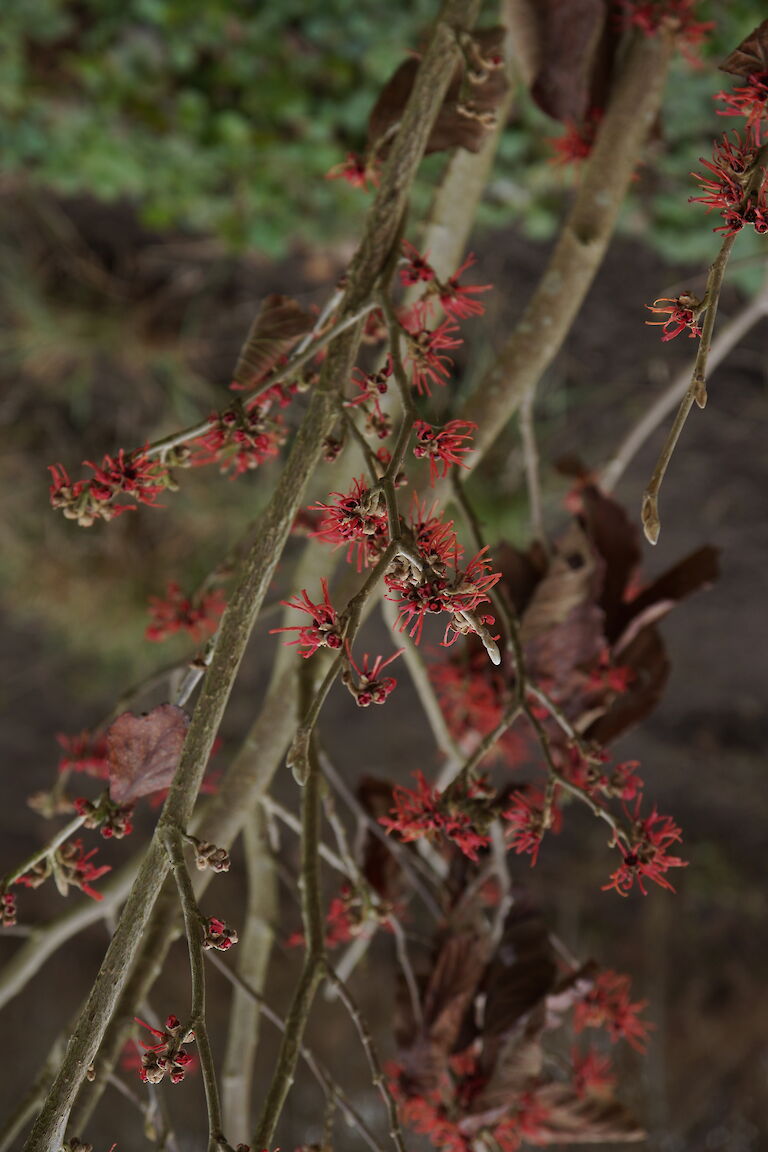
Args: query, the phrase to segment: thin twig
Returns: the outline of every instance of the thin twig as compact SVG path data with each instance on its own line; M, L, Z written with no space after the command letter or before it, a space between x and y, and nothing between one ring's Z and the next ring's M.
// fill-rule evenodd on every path
M539 458L535 432L534 420L535 388L527 388L523 396L520 407L519 420L529 504L531 525L534 537L548 550L547 539L544 528L542 501L539 471Z
M463 755L455 741L446 722L444 714L434 690L426 665L420 651L406 631L402 632L403 658L438 749L444 758L443 772L454 772L461 763ZM393 602L387 598L383 598L381 602L383 617L394 632L398 623L398 612Z
M375 302L370 302L342 318L313 343L291 358L287 364L275 370L265 382L261 384L258 391L250 395L248 399L252 401L261 393L294 376L296 372L332 341L355 325L376 306ZM162 458L172 449L205 434L216 421L209 417L203 421L153 442L143 451L144 455L150 457L158 455Z
M220 1101L213 1059L207 1030L205 1000L205 983L202 917L197 904L183 853L183 840L180 832L167 827L164 832L164 841L173 869L183 913L188 945L192 988L192 1002L188 1027L194 1034L197 1045L204 1085L208 1118L208 1152L219 1152L230 1147L223 1135Z
M687 393L696 366L695 361L678 373L630 430L600 474L600 485L604 492L612 492L634 457L667 416ZM707 368L710 376L753 326L768 314L768 288L764 287L749 303L722 327L712 342L709 354Z
M83 825L86 816L77 816L55 834L46 844L34 852L13 869L0 879L0 892L6 891L18 878L22 876L37 864L55 853L58 848Z
M402 1133L398 1116L396 1103L388 1087L368 1028L353 998L346 985L330 966L326 964L326 976L337 990L339 997L346 1008L356 1028L368 1060L373 1084L377 1088L386 1108L390 1127L389 1134L398 1152L405 1152Z
M725 237L717 257L710 269L704 300L706 311L693 371L688 389L681 403L643 497L641 514L645 536L651 544L657 543L660 531L660 521L658 509L658 498L662 483L679 437L694 403L703 408L706 403L706 377L708 360L722 283L729 256L736 238L734 234Z
M319 753L324 775L351 810L368 829L392 854L409 877L412 885L434 917L439 920L442 916L442 912L432 893L425 883L416 867L426 868L417 857L397 841L391 838L377 822L372 818L349 788L330 760L324 752ZM429 879L435 879L429 874Z
M327 1097L335 1098L353 1126L357 1128L372 1152L383 1152L365 1121L349 1100L342 1088L333 1080L328 1070L309 1048L301 1044L300 1055L320 1085ZM269 1004L266 998L235 972L228 967L219 956L212 952L207 952L207 958L225 977L235 988L240 990L256 1004L263 1015L284 1035L287 1024Z

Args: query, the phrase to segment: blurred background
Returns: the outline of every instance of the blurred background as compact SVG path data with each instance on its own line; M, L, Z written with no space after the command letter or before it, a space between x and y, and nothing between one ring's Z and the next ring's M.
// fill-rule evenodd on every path
M25 797L51 784L59 754L54 735L95 725L128 685L186 650L182 639L161 648L144 641L148 600L174 578L191 587L213 566L266 500L276 470L270 465L232 481L210 469L184 473L181 492L87 532L49 511L46 467L59 460L76 475L79 462L144 443L223 406L240 343L263 296L286 291L305 305L323 303L354 247L368 198L324 174L350 151L363 151L367 116L379 89L434 16L434 0L380 6L371 0L285 0L275 5L217 0L6 0L0 19L0 486L4 508L0 525L0 699L5 767L0 782L3 871L50 834ZM768 467L768 322L761 320L713 375L708 408L693 413L664 490L662 541L646 555L649 575L706 542L723 549L719 585L683 604L662 626L672 661L671 683L655 716L617 745L617 755L642 761L649 792L683 826L689 868L677 878L677 897L659 891L622 901L600 890L608 864L603 835L584 817L547 845L534 872L515 858L515 880L529 887L573 952L630 973L655 1025L647 1058L627 1057L624 1095L651 1130L646 1148L666 1152L756 1152L768 1142L768 930L765 883L768 642L765 603ZM757 0L701 4L717 27L696 68L676 62L659 124L623 214L619 233L567 343L542 382L536 412L548 522L557 529L568 484L553 463L567 452L597 468L691 353L686 337L662 345L643 308L656 298L701 289L718 244L688 175L722 129L710 97L726 83L715 65L766 13ZM552 141L563 129L517 96L473 236L478 282L495 285L461 352L460 393L490 364L537 280L576 177L553 161ZM102 925L66 947L5 1011L7 1066L0 1081L0 1111L9 1111L89 985L107 939ZM509 427L469 487L488 538L526 544L528 527L517 429ZM403 754L386 716L357 712L340 695L331 703L330 743L351 781L362 771L394 776ZM274 648L266 623L255 639L226 719L219 759L224 764L253 716ZM721 324L741 310L766 279L765 244L753 233L739 237L721 304ZM366 1116L381 1124L347 1032L329 1028L321 1008L309 1039L359 1086ZM128 1101L113 1092L106 1116L88 1135L98 1150L117 1139L120 1152L149 1147ZM318 1100L300 1086L279 1135L282 1148L321 1139ZM169 1094L182 1148L193 1148L202 1090L194 1077ZM636 457L616 492L634 517L660 442L660 433ZM403 675L398 705L418 765L434 757L429 735ZM392 1004L369 977L388 952L377 944L355 984L375 1023L385 1023ZM417 188L412 221L422 218L446 159L433 156ZM61 907L54 890L25 896L25 922L45 919ZM297 963L288 955L273 978L275 1001L283 1006ZM179 976L166 971L154 1000L159 1007L179 997ZM236 919L242 869L236 860L226 898ZM107 850L115 864L134 849L130 841ZM296 911L286 904L282 937L296 928ZM284 840L281 855L295 869L296 842ZM291 781L277 786L286 803L296 803ZM287 573L279 575L275 598L290 591ZM363 766L351 752L362 742L368 751ZM8 939L0 958L11 957L19 941ZM273 1056L262 1052L263 1084Z

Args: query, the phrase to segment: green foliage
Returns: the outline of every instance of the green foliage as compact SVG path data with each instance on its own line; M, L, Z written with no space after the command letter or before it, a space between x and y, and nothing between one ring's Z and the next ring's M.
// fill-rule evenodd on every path
M367 116L378 91L409 46L416 47L437 10L436 0L412 0L383 8L373 0L326 0L321 6L290 0L271 5L241 0L5 0L0 39L0 144L4 174L65 194L89 193L105 200L128 197L139 203L145 223L160 230L180 227L215 233L232 247L277 256L296 238L323 244L353 229L365 209L366 196L324 176L348 151L363 149ZM726 80L712 67L760 17L753 0L703 4L703 15L717 20L717 29L706 50L706 67L697 73L681 62L669 87L658 154L659 175L650 193L644 181L629 215L671 259L707 259L707 233L696 210L688 208L686 174L707 147L717 125L710 97ZM553 234L571 180L551 164L547 140L560 132L521 95L501 146L499 161L480 220L492 226L518 219L530 236L545 238ZM429 191L429 172L420 196L424 205Z
M434 13L432 0L420 0L387 11L386 44L381 35L382 9L371 1L327 0L313 12L300 0L268 5L242 0L90 0L75 5L64 0L12 0L6 4L0 42L0 106L3 170L65 194L87 192L107 200L127 196L139 201L145 222L159 229L179 226L215 232L233 246L254 248L273 256L284 250L289 236L325 241L364 209L363 201L350 190L324 180L326 171L350 149L363 147L366 118L376 92L402 56L402 45L415 44Z

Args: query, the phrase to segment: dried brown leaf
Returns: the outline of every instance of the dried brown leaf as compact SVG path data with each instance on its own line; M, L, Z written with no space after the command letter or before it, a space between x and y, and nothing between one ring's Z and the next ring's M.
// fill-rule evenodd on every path
M374 890L387 902L396 903L402 894L403 888L402 870L393 852L382 839L366 827L361 838L358 852L362 874ZM389 815L393 802L393 785L391 781L365 775L360 781L357 791L358 799L371 820L378 823L380 817Z
M642 556L638 528L629 518L624 508L593 485L587 484L581 490L582 521L587 535L604 562L603 579L600 594L600 604L605 614L605 633L609 640L615 639L621 620L625 592L640 564Z
M302 309L296 300L279 294L270 294L264 301L259 312L255 318L239 356L234 375L235 382L246 388L262 378L274 367L281 355L288 351L299 337L311 331L314 321L312 314Z
M111 798L117 803L123 805L131 803L142 796L169 787L179 762L190 718L182 708L167 703L139 716L127 711L115 720L106 733L109 769L109 789Z
M664 644L658 632L651 624L641 630L621 652L620 663L630 669L632 675L626 691L614 697L607 711L588 728L584 735L602 745L607 745L629 728L638 723L653 711L662 695L669 673L670 667Z
M432 1042L447 1054L452 1050L460 1029L463 1018L481 979L487 959L487 946L485 941L470 933L447 937L440 950L426 988L423 1006L424 1026Z
M498 108L508 87L505 71L501 66L491 70L480 83L473 83L462 61L456 65L449 87L427 143L426 154L460 147L473 153L480 150L489 127L484 117ZM369 117L368 132L368 147L380 158L385 156L410 96L419 66L419 59L409 58L400 65L381 91ZM476 32L473 38L485 58L502 53L504 30L499 27Z
M741 43L719 66L720 70L737 76L746 77L753 73L768 72L768 19L766 19L749 34Z
M554 987L556 976L556 965L549 935L540 911L523 897L515 902L506 918L500 942L489 965L484 985L486 1000L483 1031L485 1040L506 1033L543 1000Z
M546 1118L539 1123L536 1144L556 1144L618 1141L623 1142L633 1142L645 1139L645 1133L628 1110L615 1099L588 1095L579 1096L569 1084L551 1083L537 1089L536 1098L546 1111Z
M580 525L573 522L557 547L546 573L537 585L521 618L520 634L529 673L533 679L549 681L558 685L561 703L570 693L574 671L588 666L597 659L604 645L604 627L603 614L597 603L602 578L603 564Z
M565 623L574 609L593 600L598 566L594 551L584 531L577 523L573 522L562 539L558 542L547 572L536 587L521 620L520 637L525 647L552 629Z
M395 1025L395 1033L400 1049L398 1059L402 1066L402 1076L411 1093L420 1094L437 1088L445 1072L448 1058L455 1046L465 1017L483 974L487 959L487 944L474 933L465 932L446 936L438 950L432 969L423 984L421 1025L415 1020L409 998L402 988L398 1000L398 1014Z
M661 603L665 605L667 611L678 601L694 592L712 585L719 578L719 550L711 546L704 546L682 560L656 579L622 607L622 632L616 647L621 648L628 640L626 630L634 623L633 633L637 631L636 622L641 618L647 621L646 613ZM658 620L660 613L656 612L653 618Z
M540 38L539 67L531 89L532 97L543 111L557 121L582 121L592 106L592 79L607 13L603 0L535 0L539 24Z

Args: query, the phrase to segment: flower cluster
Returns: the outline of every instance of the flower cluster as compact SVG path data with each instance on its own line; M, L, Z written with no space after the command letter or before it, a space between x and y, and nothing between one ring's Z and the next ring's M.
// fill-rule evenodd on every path
M474 826L479 812L483 810L489 795L488 783L482 778L457 787L453 786L442 793L430 786L421 770L413 774L417 785L414 790L397 784L393 791L394 805L389 816L380 817L379 821L389 833L397 832L406 843L425 837L432 839L445 838L454 843L471 861L477 861L479 851L490 844L488 834Z
M483 649L478 645L466 651L455 649L455 657L445 663L430 665L429 673L436 690L448 726L459 746L470 752L480 739L495 729L501 720L508 697L509 686L504 671L490 664ZM503 735L494 748L495 755L514 765L519 761L522 750L522 742L516 728L510 728Z
M336 492L331 494L337 498L334 504L319 503L310 507L310 511L320 511L323 515L318 527L311 535L336 547L347 546L347 562L355 556L358 571L376 560L388 541L388 522L382 494L379 490L369 488L364 479L354 479L351 491L347 494Z
M683 54L692 63L698 63L695 53L707 36L715 27L715 23L711 21L705 22L698 19L696 11L698 0L621 0L622 6L628 14L629 22L634 26L639 28L647 35L654 35L660 27L665 26L675 32Z
M96 866L92 860L99 850L95 848L89 852L85 852L82 840L76 839L63 844L16 879L16 884L32 889L37 888L52 874L62 895L66 895L70 886L77 888L96 901L103 899L103 895L92 887L92 883L111 870L109 865Z
M720 116L737 116L746 118L746 128L754 134L755 144L760 145L768 112L768 71L753 71L744 77L745 83L729 92L722 91L716 94L715 98L723 102L725 107L717 111Z
M133 813L133 805L119 806L112 801L107 790L95 802L82 797L74 798L73 803L76 812L84 818L84 826L89 829L99 828L101 836L107 839L121 839L133 831L132 817Z
M388 392L388 382L393 372L392 357L388 356L384 367L378 371L366 374L356 368L351 379L358 389L358 394L345 402L348 407L362 408L366 415L366 432L380 440L386 439L392 432L392 419L381 407L381 398Z
M430 570L420 569L408 561L396 561L384 579L388 589L387 598L396 603L399 609L398 626L401 631L407 630L415 643L419 643L427 615L446 613L448 617L442 646L450 646L461 636L476 631L475 623L467 617L482 604L490 602L488 594L501 577L501 573L492 571L493 566L485 547L463 568L459 568L455 536L446 525L439 525L431 533L424 545L419 540L419 552L424 555L424 547L438 549L438 565L443 566L449 554L453 554L453 572L446 565L442 571L431 560L427 560ZM493 624L494 616L480 615L479 623Z
M4 928L14 927L17 922L17 911L15 894L5 890L0 897L0 925Z
M149 600L151 620L145 631L146 640L160 642L179 632L185 632L198 642L210 635L215 631L226 604L223 594L219 589L192 596L185 595L177 581L168 581L165 598L151 596Z
M106 455L99 466L87 460L83 463L93 471L93 477L89 480L72 481L62 464L49 466L52 479L49 491L52 508L61 510L66 518L76 520L80 526L89 527L98 519L109 521L140 503L156 507L157 497L172 481L165 465L156 459L150 458L145 449L127 453L121 448L115 458ZM116 503L120 496L129 496L136 504Z
M572 1078L572 1083L577 1095L581 1098L594 1095L603 1095L613 1090L616 1082L610 1059L600 1054L593 1049L582 1052L574 1047L571 1052Z
M444 478L452 465L466 467L462 458L470 449L473 431L478 427L475 423L456 419L448 422L442 428L436 427L423 420L417 420L414 425L415 443L413 450L414 456L419 459L428 458L430 466L430 483L433 487L438 478Z
M98 848L85 853L83 842L79 839L64 844L55 853L53 866L57 883L65 893L68 885L75 887L91 898L98 901L104 896L92 887L92 883L110 871L112 866L106 865L96 866L93 862L93 857L97 854Z
M553 809L546 813L543 794L538 791L526 792L517 788L510 797L510 806L501 813L507 825L505 832L509 845L517 854L529 854L531 867L535 866L543 836L555 817Z
M348 642L346 648L347 662L342 675L342 680L359 707L367 707L373 704L384 704L397 685L396 679L392 677L382 677L381 672L401 654L402 649L386 660L381 656L377 656L369 668L369 655L364 653L362 668L354 661Z
M407 318L405 328L407 344L406 364L411 368L413 386L419 395L431 396L433 385L444 386L448 380L454 363L446 352L460 347L463 341L455 335L459 332L458 325L447 319L434 329L429 329L418 323L418 319Z
M238 942L238 934L236 930L227 926L225 922L216 917L208 917L203 926L204 934L203 949L215 949L221 951L227 951Z
M100 778L107 778L109 774L109 766L107 756L107 743L105 737L96 735L84 729L78 735L70 735L63 733L56 733L56 739L62 750L58 764L59 771L74 771Z
M187 836L195 848L195 863L198 870L203 871L209 868L216 873L229 871L231 864L229 855L226 849L217 846L209 842L200 840L195 837Z
M552 162L559 165L578 164L591 154L603 114L602 109L591 109L584 120L578 123L569 119L565 123L565 132L559 137L547 140L552 149Z
M706 205L708 211L718 209L724 223L714 230L732 235L751 224L759 235L768 232L768 209L766 205L766 172L757 168L758 143L752 130L748 127L743 138L740 133L734 131L732 140L726 134L714 142L712 160L700 159L706 171L702 173L692 173L701 186L702 195L689 198L690 202L699 202Z
M327 581L322 578L321 583L323 595L323 602L315 603L310 599L306 590L302 590L300 599L298 595L294 600L281 602L286 606L307 613L311 619L311 624L289 626L271 630L271 634L286 632L297 632L298 636L286 643L297 645L300 653L306 659L323 646L335 650L341 648L343 641L343 631L342 624L330 600Z
M577 1033L587 1028L606 1029L612 1043L624 1038L635 1050L644 1051L650 1025L640 1019L640 1015L647 1005L647 1001L631 1002L631 983L629 977L605 969L597 975L586 994L576 1004L574 1010L574 1028Z
M142 1043L143 1052L141 1059L140 1079L145 1083L158 1085L167 1073L173 1084L181 1083L193 1059L182 1045L194 1041L194 1033L183 1027L177 1017L170 1015L166 1019L165 1030L156 1029L137 1017L135 1021L157 1038L157 1043L150 1045Z
M350 885L345 883L341 886L340 893L331 899L326 915L324 946L330 949L349 942L359 935L365 919L361 898L353 891ZM300 947L306 944L304 932L298 931L291 934L286 941L287 947Z
M604 886L604 890L614 889L621 895L628 895L636 880L642 893L647 894L644 884L645 878L674 893L674 888L665 875L670 868L688 866L680 857L667 855L670 847L682 840L682 831L669 816L660 816L655 808L648 817L641 819L639 813L642 798L638 796L632 823L629 846L616 842L623 856L623 863L611 876L610 882Z
M212 413L208 430L194 441L190 464L194 466L206 465L215 462L219 463L221 473L230 471L233 476L238 476L261 465L266 460L277 455L287 436L287 430L280 413L271 414L271 397L267 392L247 406L238 404L221 413Z
M485 310L484 305L474 297L491 290L492 285L461 285L461 277L477 260L471 253L454 274L443 282L428 261L428 254L423 255L409 242L403 241L403 251L406 261L400 272L401 282L406 286L414 286L425 282L428 286L425 294L405 319L414 322L416 328L423 328L425 320L431 315L433 303L436 299L448 318L456 321L482 315Z

